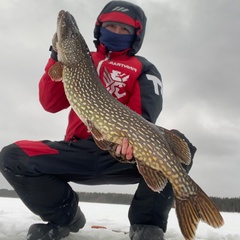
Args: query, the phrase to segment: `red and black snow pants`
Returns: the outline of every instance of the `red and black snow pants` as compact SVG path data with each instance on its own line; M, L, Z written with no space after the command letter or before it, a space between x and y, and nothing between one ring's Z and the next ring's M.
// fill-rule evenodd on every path
M167 224L168 215L173 203L173 194L171 185L169 183L160 194L152 191L146 184L142 177L139 173L135 164L125 163L121 163L116 160L106 151L99 149L91 138L74 141L70 143L65 141L19 141L4 147L0 153L0 170L3 175L15 190L26 206L34 213L38 215L45 221L51 222L58 225L64 225L69 223L73 218L76 212L78 204L78 196L67 182L72 182L89 185L114 184L134 184L138 183L138 187L134 195L129 211L129 220L131 225L136 224L146 224L157 225L165 231Z

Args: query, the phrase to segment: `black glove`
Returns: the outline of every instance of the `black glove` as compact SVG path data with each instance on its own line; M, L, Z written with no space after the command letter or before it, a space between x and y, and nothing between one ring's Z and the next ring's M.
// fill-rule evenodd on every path
M51 58L56 61L58 61L57 45L57 39L58 41L57 37L57 33L56 32L53 36L52 40L52 44L49 49L50 52L51 50Z

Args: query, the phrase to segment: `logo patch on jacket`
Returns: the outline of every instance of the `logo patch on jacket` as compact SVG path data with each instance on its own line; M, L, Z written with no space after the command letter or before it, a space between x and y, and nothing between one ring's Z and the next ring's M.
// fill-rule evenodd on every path
M126 95L126 92L122 92L121 89L123 90L126 85L125 81L126 82L129 78L129 75L128 75L117 70L112 70L110 73L105 67L104 69L103 80L104 80L106 87L110 94L115 95L117 99L119 99Z

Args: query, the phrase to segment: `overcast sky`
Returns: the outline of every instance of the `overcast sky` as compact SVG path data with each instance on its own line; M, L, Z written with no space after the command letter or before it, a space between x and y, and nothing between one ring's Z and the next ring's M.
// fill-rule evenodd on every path
M169 129L176 128L183 132L198 149L190 175L210 196L229 197L240 197L240 112L239 108L240 100L240 13L240 0L135 0L131 1L141 6L144 10L148 18L147 29L144 43L139 53L157 66L162 75L164 88L164 107L157 124ZM38 83L50 54L48 50L56 25L57 14L62 9L66 10L73 14L83 35L88 43L90 49L94 51L93 38L93 30L96 18L103 7L108 1L84 0L23 0L0 0L0 79L1 83L0 106L0 148L17 140L23 139L40 140L44 139L55 140L63 140L69 109L56 114L51 114L44 111L38 100ZM73 185L76 191L104 191L133 193L136 187L126 186L87 187L80 185ZM4 178L0 175L0 188L11 188Z

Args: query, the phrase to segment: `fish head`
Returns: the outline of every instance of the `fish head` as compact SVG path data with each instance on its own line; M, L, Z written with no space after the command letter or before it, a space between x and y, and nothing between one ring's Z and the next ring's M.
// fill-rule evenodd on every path
M58 61L60 62L64 65L69 66L73 66L79 63L79 61L85 57L84 55L86 52L86 46L87 46L84 40L79 31L76 21L72 15L68 12L63 10L61 10L58 15L57 26L57 41Z

